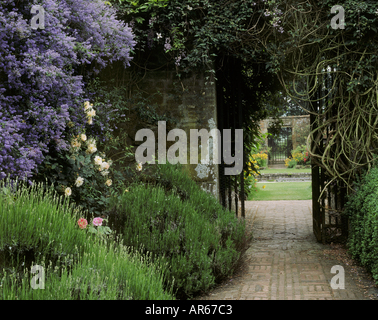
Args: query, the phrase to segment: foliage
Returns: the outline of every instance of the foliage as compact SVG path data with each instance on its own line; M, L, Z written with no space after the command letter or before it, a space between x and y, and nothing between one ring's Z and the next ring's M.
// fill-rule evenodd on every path
M354 193L348 196L348 200L345 206L345 214L348 218L350 226L348 236L348 249L352 256L360 261L362 265L367 267L371 271L376 283L378 283L378 221L377 217L378 211L378 200L377 196L378 190L378 167L373 167L369 173L363 175L355 184L355 189Z
M179 166L165 165L156 165L155 179L148 184L136 184L129 187L127 192L114 199L114 215L110 215L111 227L124 235L124 244L138 249L142 246L156 258L160 257L162 262L169 266L167 270L168 288L172 283L177 297L182 298L192 296L200 291L206 291L222 279L231 274L237 265L245 245L244 224L235 217L233 213L223 208L213 196L202 190L185 174Z
M260 175L260 168L264 167L267 168L268 154L260 152L261 153L252 154L249 158L248 170L244 170L244 187L246 198L251 198L254 193L257 192L256 184L257 182L257 176Z
M9 181L8 179L1 182L0 201L0 224L1 228L0 237L0 246L1 250L10 250L10 252L21 252L31 250L38 252L43 255L64 256L74 254L77 250L83 246L86 240L85 236L76 229L76 225L78 210L69 203L68 199L61 197L57 198L53 188L44 188L44 185L40 183L28 188L20 181Z
M285 166L289 168L293 168L295 167L297 163L296 160L290 157L291 158L286 158L285 161Z
M272 134L269 133L261 134L261 131L259 131L259 135L254 137L254 143L247 149L251 152L248 158L248 162L245 170L244 171L244 191L246 199L251 197L257 190L256 188L257 176L260 175L260 168L267 167L268 159L268 152L272 149L266 146L265 141L268 136Z
M330 101L315 112L315 128L308 138L314 143L310 153L314 162L325 169L333 180L342 179L350 192L355 177L362 168L370 169L377 143L375 135L377 123L376 118L377 56L377 36L378 25L376 1L363 1L347 0L342 3L347 18L345 29L333 29L330 22L334 16L330 7L341 4L336 0L296 0L242 1L238 0L224 1L172 0L161 6L145 5L150 1L140 1L135 4L146 9L143 13L144 20L133 21L138 41L137 61L145 61L144 57L158 57L153 52L164 53L161 61L151 60L150 69L174 64L180 75L202 69L208 74L208 81L220 80L219 71L225 69L233 57L242 62L243 83L253 90L250 102L243 95L242 100L248 102L243 110L246 147L246 154L250 154L249 145L259 136L256 128L259 117L283 113L282 100L311 112L319 98L328 96ZM119 6L123 20L132 22L134 16L125 14L130 6L130 1L123 1ZM327 128L334 132L329 138L323 152L319 153L318 147ZM277 74L280 84L276 83ZM321 95L317 99L315 93Z
M44 162L39 168L39 174L34 177L34 181L41 181L46 180L50 183L54 184L56 191L70 197L74 200L76 204L91 213L98 215L103 215L108 205L109 197L112 191L113 177L113 171L112 160L107 158L104 153L98 151L96 139L86 135L85 131L81 132L77 135L73 135L76 130L69 130L72 128L67 128L70 139L70 146L67 151L53 152L46 156ZM88 114L95 114L96 110L86 101L83 112L87 112L88 123L91 118Z
M298 145L305 145L307 144L307 140L310 133L310 125L304 119L302 120L298 119L295 123L293 130L295 133L293 143L297 144Z
M161 269L153 264L148 256L142 256L137 253L130 253L127 247L113 243L85 244L85 253L72 268L62 265L58 267L50 263L43 261L37 263L45 269L45 288L41 290L30 290L30 281L33 276L26 267L21 272L15 273L12 269L0 271L2 300L174 300L173 295L163 289L163 273Z
M148 254L142 257L138 252L130 253L128 249L113 239L106 240L80 229L76 220L83 214L81 210L69 203L68 199L56 194L53 187L47 187L36 183L29 187L19 181L2 180L0 189L0 298L6 300L96 300L100 299L113 300L136 300L173 299L172 293L163 289L163 277L164 269L156 267L152 262ZM45 288L41 290L34 290L30 288L31 279L34 275L29 272L32 265L39 265L45 267Z
M295 168L293 167L301 168L300 166L310 165L311 164L311 160L308 149L305 145L298 145L297 148L291 151L292 157L285 159L285 166L289 168Z
M267 133L262 134L259 130L259 135L255 137L254 143L247 149L251 151L250 152L248 167L252 169L254 168L250 166L250 163L254 160L256 160L259 167L267 167L268 154L271 150L271 147L266 146L266 141L267 137L271 136L272 134L267 132Z
M308 149L306 145L299 145L291 152L294 160L299 164L303 165L310 164L311 160Z
M120 1L112 0L112 5L117 8L119 18L131 24L137 40L134 60L132 61L133 75L138 74L141 79L147 71L168 69L177 71L178 80L197 73L205 74L206 83L213 83L216 78L217 91L227 105L236 105L237 97L230 86L234 83L229 77L233 72L241 85L234 88L241 91L241 100L243 112L244 154L250 154L254 144L258 143L259 137L258 122L265 117L273 115L277 111L276 107L263 108L272 100L273 94L279 84L276 76L269 72L271 68L265 68L264 62L270 58L263 49L259 50L250 45L259 43L251 40L255 37L254 31L257 28L272 27L278 32L278 21L273 25L272 21L277 20L263 14L267 5L260 1L220 1L210 0L200 1L196 0L176 1ZM231 66L234 60L240 63L237 67ZM147 104L145 103L142 110L147 111ZM271 10L280 15L280 11Z
M269 154L260 152L261 153L253 154L251 157L252 159L256 161L258 166L261 168L261 167L265 167L266 169L267 165L268 155Z
M339 179L348 186L348 192L353 191L353 182L363 168L369 169L373 160L373 154L377 148L377 141L375 137L376 125L376 98L377 76L374 71L377 67L377 39L376 35L378 28L377 9L375 1L358 2L353 0L347 0L342 3L346 16L344 29L333 29L330 22L334 16L330 10L333 5L340 5L338 1L330 0L315 1L310 0L300 3L296 1L280 1L279 6L284 13L281 22L285 31L275 43L266 42L266 50L276 57L280 68L278 75L282 84L290 98L305 109L320 108L314 112L315 118L314 129L310 134L309 141L314 142L310 152L311 160L324 169L333 181ZM324 147L322 145L326 130L331 131ZM317 101L327 97L328 101L321 105Z
M81 0L75 1L38 0L34 2L9 0L0 2L0 40L1 44L0 61L0 111L0 180L9 174L13 177L31 177L37 170L37 166L42 163L47 153L53 150L60 152L68 147L65 134L66 123L72 122L77 130L81 130L84 118L80 110L85 97L85 81L91 75L97 72L109 62L120 60L128 67L131 58L130 53L135 44L130 28L123 23L115 19L115 10L100 0L88 1ZM29 25L32 4L42 5L45 12L45 29L32 30Z
M256 176L257 174L253 172L248 174L246 173L248 172L244 171L244 187L245 199L251 198L256 191L257 193L257 189L256 186L257 180Z

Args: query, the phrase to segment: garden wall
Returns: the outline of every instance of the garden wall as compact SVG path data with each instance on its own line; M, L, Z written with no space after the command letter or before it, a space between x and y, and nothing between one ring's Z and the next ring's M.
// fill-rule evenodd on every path
M310 131L310 115L303 115L299 116L291 116L281 117L283 123L282 127L292 127L292 138L293 150L299 145L305 144L308 135ZM260 127L263 134L268 132L269 125L274 120L271 118L260 121ZM266 145L268 145L268 140L266 137Z
M102 79L109 77L118 79L117 85L127 86L127 97L130 101L130 105L127 125L119 130L126 130L129 138L127 144L137 147L144 142L135 141L136 132L141 129L151 129L155 135L155 151L158 152L158 121L166 121L166 133L175 128L181 129L186 132L188 150L187 154L188 164L184 166L194 180L204 189L219 197L218 181L219 181L218 165L212 163L208 164L201 164L201 139L199 139L198 146L199 164L190 164L190 129L205 129L210 130L217 127L216 87L214 83L210 84L206 83L203 75L192 74L181 80L177 79L176 72L171 70L149 71L135 81L133 71L113 67L106 70L101 75ZM175 142L167 142L167 150ZM212 154L212 145L210 145L210 154Z

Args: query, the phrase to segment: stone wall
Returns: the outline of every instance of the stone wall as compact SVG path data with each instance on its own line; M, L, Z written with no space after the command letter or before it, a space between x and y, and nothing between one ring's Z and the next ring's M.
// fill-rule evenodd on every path
M304 144L309 132L310 128L310 115L303 115L299 116L291 116L281 117L283 123L282 127L292 127L292 136L293 150L300 144ZM260 129L263 134L267 132L272 119L268 118L260 122ZM268 145L268 139L266 139L266 145Z
M136 97L135 106L138 106L138 100L148 99L148 105L140 108L131 108L130 112L127 116L131 119L127 123L127 127L121 128L127 132L129 137L128 144L137 147L144 142L135 141L135 135L138 130L143 129L151 129L155 135L155 150L157 155L158 149L158 117L160 120L167 119L166 124L166 135L171 130L176 128L184 130L186 134L188 150L187 155L187 164L184 166L192 178L204 189L210 192L219 199L219 189L218 184L219 178L218 165L211 162L208 164L201 164L201 138L198 143L199 164L189 164L190 160L190 129L205 129L210 130L217 127L217 119L216 88L215 83L211 84L206 84L203 75L191 75L181 81L177 80L176 71L166 70L163 71L148 71L143 78L138 80L136 85L133 85L130 89L130 97ZM176 142L167 141L166 150ZM131 76L126 72L121 76L126 79ZM148 116L149 111L152 115L156 112L156 116Z

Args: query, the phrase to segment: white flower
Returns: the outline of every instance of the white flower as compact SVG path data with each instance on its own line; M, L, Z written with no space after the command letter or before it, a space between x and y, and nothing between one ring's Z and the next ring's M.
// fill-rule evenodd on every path
M87 122L89 123L87 124L93 124L93 119L90 117L89 117Z
M81 147L81 143L75 139L74 138L71 142L71 146L74 148L79 148Z
M79 177L77 178L75 183L76 187L80 187L84 182L84 179L81 177Z
M94 117L96 115L96 111L93 109L91 109L87 112L87 116L90 117Z
M90 108L90 104L89 101L85 101L84 105L84 109L85 111L89 109Z
M101 171L101 175L103 176L107 176L109 173L109 171L107 170L103 171Z
M112 181L113 180L109 179L104 183L108 186L111 186L112 185Z
M102 162L101 165L101 170L105 170L109 169L110 166L109 165L107 162Z
M93 144L89 144L88 146L87 153L93 154L93 153L97 151L97 149L95 145Z
M138 171L141 171L142 169L142 163L138 163L137 168Z
M192 6L191 8L189 5L187 6L188 10L192 10Z
M88 144L86 145L94 144L92 145L96 145L96 140L93 138L89 138L91 139L88 139L86 143Z
M101 164L103 160L100 156L95 156L94 160L96 165L101 165Z
M87 140L87 136L85 134L81 134L81 139L82 141L86 141Z
M161 33L157 33L157 39L158 39L162 38L162 34Z
M72 188L67 187L65 190L65 196L70 196L72 192L71 189Z

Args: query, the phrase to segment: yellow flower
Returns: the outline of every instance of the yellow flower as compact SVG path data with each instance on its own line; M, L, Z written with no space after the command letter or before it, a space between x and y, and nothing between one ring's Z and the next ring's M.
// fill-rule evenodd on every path
M266 186L265 185L261 188L265 189Z

